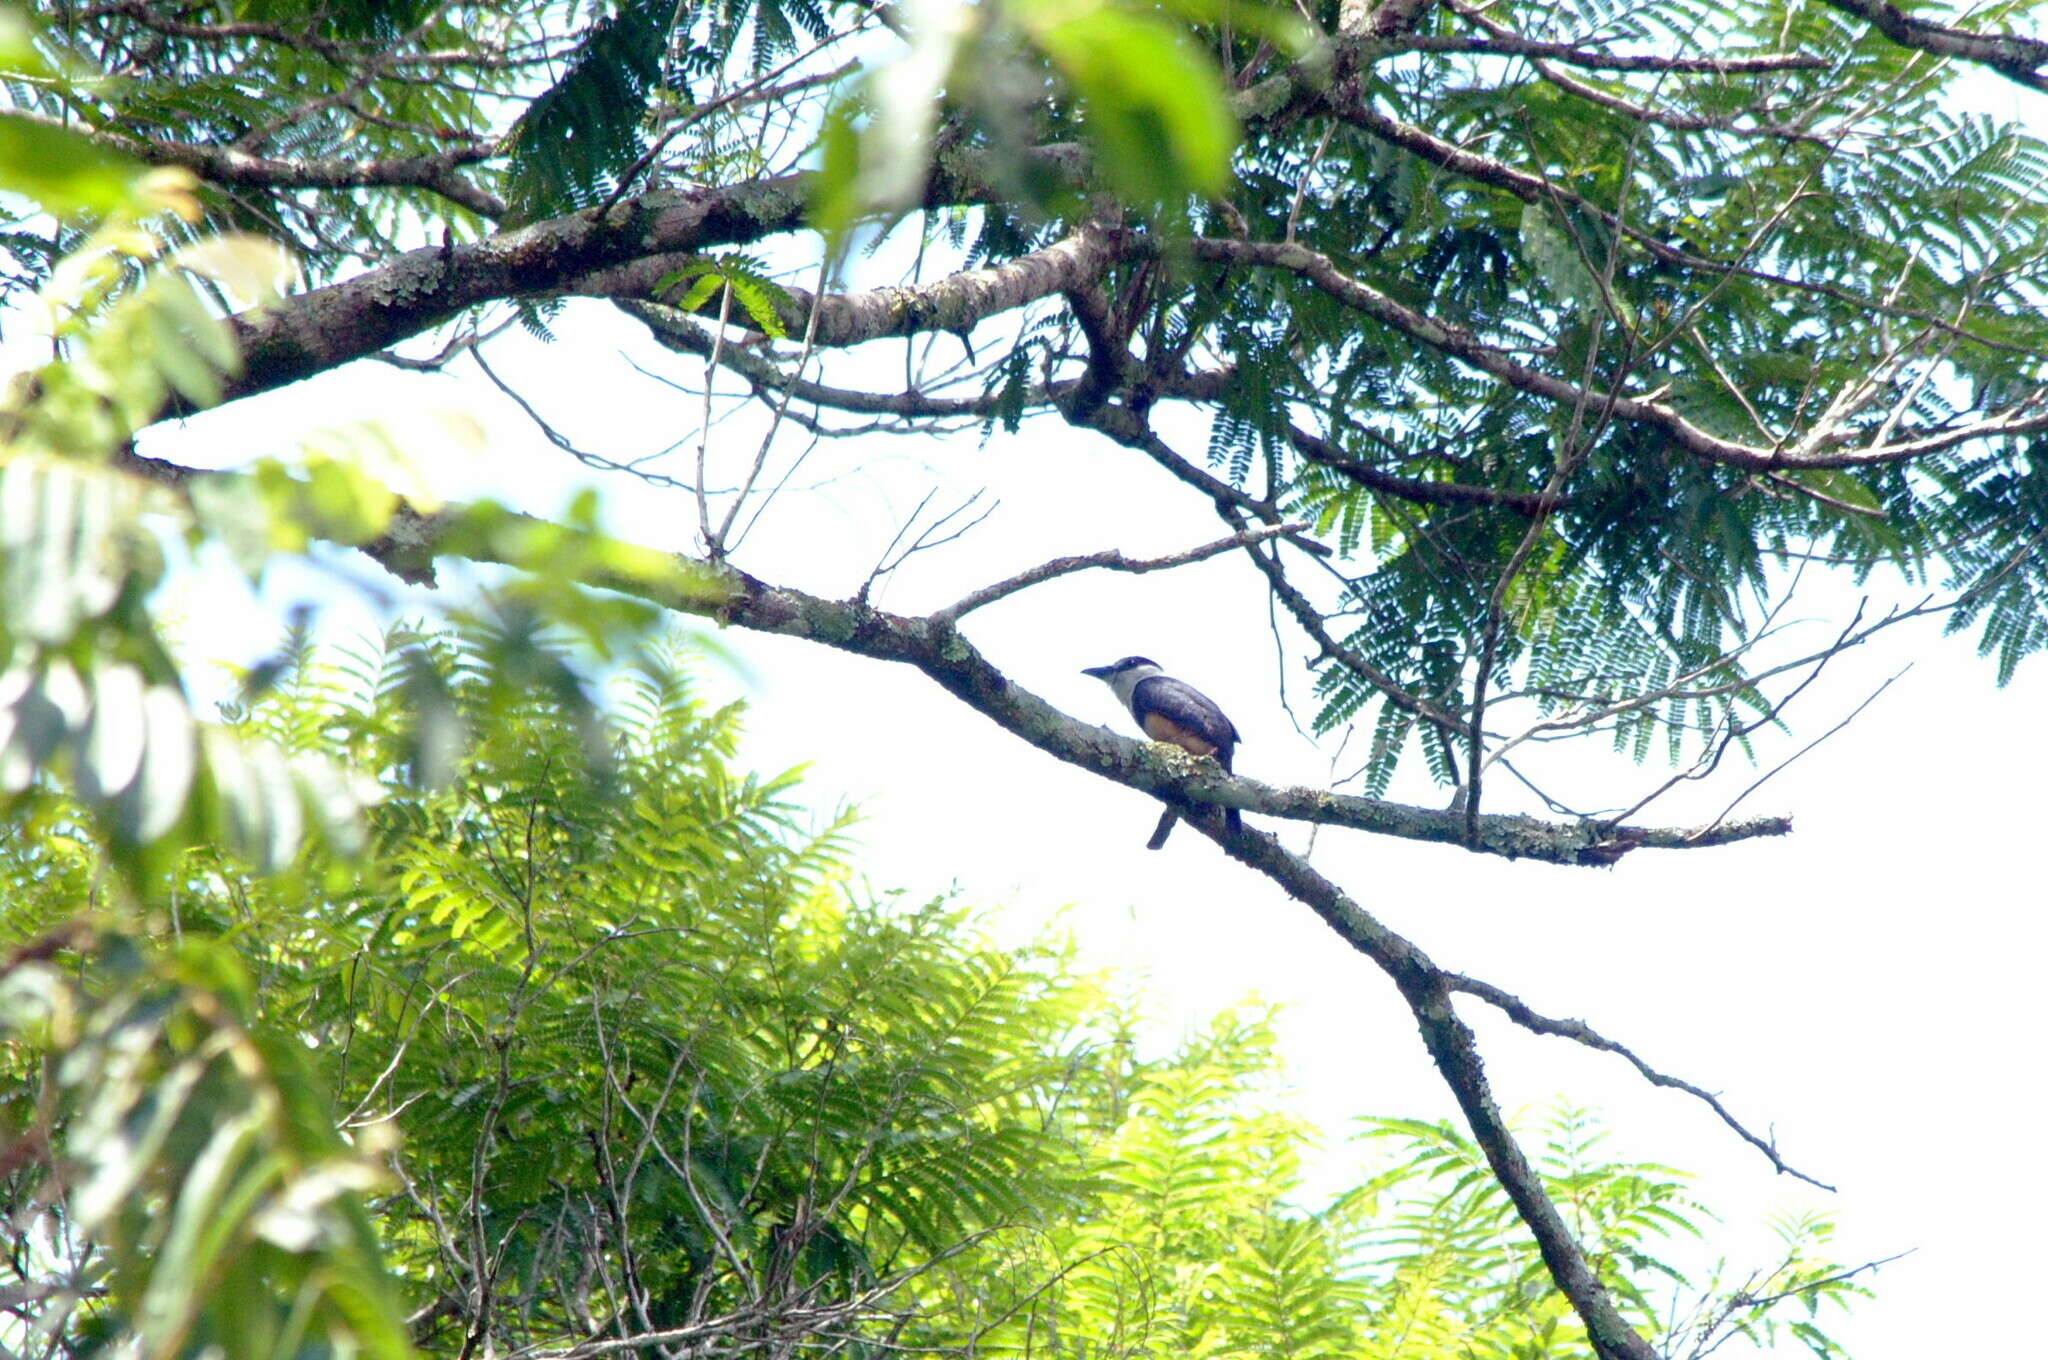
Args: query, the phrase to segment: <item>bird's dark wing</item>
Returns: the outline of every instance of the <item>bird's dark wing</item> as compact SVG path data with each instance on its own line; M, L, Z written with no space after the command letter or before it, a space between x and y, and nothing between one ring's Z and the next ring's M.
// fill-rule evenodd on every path
M1139 683L1132 692L1131 703L1134 716L1143 727L1147 713L1158 714L1176 726L1197 735L1218 749L1218 757L1228 769L1228 752L1241 739L1233 724L1216 704L1191 686L1170 677L1154 676Z

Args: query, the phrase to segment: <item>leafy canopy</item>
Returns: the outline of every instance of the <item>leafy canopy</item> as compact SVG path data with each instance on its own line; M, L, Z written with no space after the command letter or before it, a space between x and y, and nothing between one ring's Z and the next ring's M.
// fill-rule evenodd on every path
M407 1354L407 1339L429 1353L576 1347L594 1337L684 1334L743 1349L770 1334L817 1355L908 1347L1083 1355L1390 1356L1416 1349L1574 1358L1590 1351L1476 1148L1449 1127L1409 1120L1367 1121L1364 1142L1387 1149L1374 1175L1313 1207L1304 1168L1320 1156L1312 1130L1273 1109L1280 1074L1269 1013L1245 1009L1159 1056L1058 940L998 949L956 904L864 896L845 857L845 815L810 830L792 775L763 779L733 767L739 708L706 706L678 653L617 677L595 747L561 699L498 704L487 638L403 633L355 653L292 644L235 719L242 735L331 753L382 782L361 874L258 877L225 850L193 850L155 893L170 915L157 942L75 922L76 903L104 869L70 803L49 795L0 842L0 889L10 938L40 940L5 977L7 1093L11 1203L39 1206L9 1228L41 1303L29 1318L57 1355L134 1343L147 1355ZM1676 1289L1705 1336L1734 1328L1762 1338L1856 1292L1825 1258L1825 1224L1793 1224L1763 1280L1688 1276L1672 1256L1704 1223L1678 1172L1600 1159L1594 1124L1566 1113L1551 1127L1543 1172L1633 1318L1656 1331ZM431 666L473 738L446 785L421 782L407 676ZM1738 1301L1786 1293L1789 1308Z
M1318 654L1318 730L1363 726L1374 793L1409 759L1462 786L1529 741L1580 733L1707 767L1778 715L1798 653L1767 647L1789 586L1813 559L1928 582L1955 628L1976 628L2002 679L2048 640L2044 576L2042 251L2048 238L2048 152L2032 129L1959 110L1963 81L2041 85L2023 3L1954 24L1875 21L1853 0L1538 4L1137 5L1095 0L878 7L785 0L423 6L276 2L168 15L148 6L61 6L10 41L16 182L59 211L119 212L122 177L150 162L188 168L198 216L172 237L245 229L291 247L313 281L389 274L365 337L339 296L298 298L313 349L270 338L263 372L235 378L199 344L116 402L123 438L164 404L260 389L443 327L444 363L501 308L539 329L563 296L600 295L738 381L710 406L754 396L827 432L1061 420L1142 452L1233 520L1307 518L1314 533L1267 552L1277 595ZM917 260L914 294L837 319L776 281L845 256L854 234ZM504 273L442 300L406 247L502 241L516 224L538 234ZM912 349L896 388L878 388L861 345L1002 320L1008 339L971 341L963 362ZM693 477L636 470L759 503L783 464L734 450ZM1085 242L1089 263L1053 282L994 289L967 267L1018 270ZM662 243L663 190L697 196L688 242ZM47 271L77 236L15 227ZM356 512L315 532L365 542L378 517ZM817 233L761 259L732 253L796 228ZM720 558L734 517L702 513L703 547ZM69 150L70 177L37 172L54 138ZM1191 404L1207 441L1153 409ZM593 209L621 234L592 239Z

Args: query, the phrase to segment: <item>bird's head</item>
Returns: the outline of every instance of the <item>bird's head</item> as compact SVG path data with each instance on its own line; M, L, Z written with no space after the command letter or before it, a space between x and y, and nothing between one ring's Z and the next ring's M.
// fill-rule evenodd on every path
M1149 658L1133 655L1104 666L1084 668L1081 673L1094 677L1114 686L1119 678L1160 672L1161 668Z
M1106 666L1085 668L1082 673L1102 680L1112 691L1120 702L1129 705L1138 685L1154 676L1162 674L1162 668L1148 658L1133 655L1123 658Z

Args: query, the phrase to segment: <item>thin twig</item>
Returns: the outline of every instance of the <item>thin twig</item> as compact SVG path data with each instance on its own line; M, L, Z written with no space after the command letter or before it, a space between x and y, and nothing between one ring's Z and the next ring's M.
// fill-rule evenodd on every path
M1024 589L1064 575L1093 568L1136 574L1168 569L1197 562L1280 535L1305 531L1310 527L1301 521L1252 527L1207 544L1157 558L1129 558L1118 549L1053 559L996 583L975 590L953 604L934 612L930 617L936 624L952 625L969 612Z
M1729 1128L1764 1154L1777 1171L1833 1193L1835 1188L1791 1167L1782 1160L1773 1143L1758 1136L1737 1121L1714 1094L1680 1078L1673 1077L1650 1066L1627 1047L1600 1034L1582 1021L1553 1019L1535 1011L1520 999L1493 985L1461 974L1447 973L1443 977L1450 990L1472 995L1498 1008L1514 1022L1535 1033L1566 1038L1596 1050L1618 1054L1628 1060L1649 1083L1687 1093L1706 1103Z
M1710 831L1728 817L1730 813L1760 787L1813 749L1841 731L1852 722L1893 684L1913 668L1910 664L1888 678L1841 720L1755 780L1733 799L1703 831Z

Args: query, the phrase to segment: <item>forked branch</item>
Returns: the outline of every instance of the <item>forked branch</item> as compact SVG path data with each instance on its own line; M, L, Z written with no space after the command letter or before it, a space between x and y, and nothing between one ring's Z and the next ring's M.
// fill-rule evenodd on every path
M1685 1092L1706 1104L1738 1136L1758 1149L1778 1172L1832 1192L1835 1188L1783 1162L1773 1141L1758 1136L1736 1119L1713 1093L1683 1079L1658 1071L1627 1047L1575 1019L1556 1019L1540 1014L1517 997L1489 983L1460 974L1446 973L1443 980L1450 990L1469 994L1498 1008L1515 1023L1537 1034L1566 1038L1595 1050L1617 1054L1627 1060L1648 1083Z

